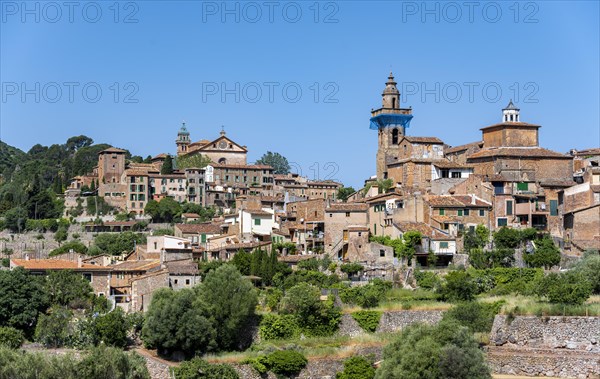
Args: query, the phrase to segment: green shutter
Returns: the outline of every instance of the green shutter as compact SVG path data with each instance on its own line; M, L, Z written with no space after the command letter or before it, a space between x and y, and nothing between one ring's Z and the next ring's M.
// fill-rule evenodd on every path
M460 209L458 211L458 216L463 216L463 211L464 210Z
M445 209L441 208L439 210L439 215L444 215L445 213Z
M558 214L558 201L556 200L550 200L550 215L553 216L557 216Z
M254 220L254 225L261 225L261 219L257 218L255 219Z
M507 200L506 203L506 215L513 215L513 201L511 200Z
M522 191L527 191L528 189L528 183L524 182L520 183L517 183L517 190Z
M202 233L204 234L201 234L201 242L204 243L206 242L206 234Z
M505 218L498 218L498 227L507 226L507 219Z
M439 246L441 250L442 249L448 249L449 245L448 242L440 242Z

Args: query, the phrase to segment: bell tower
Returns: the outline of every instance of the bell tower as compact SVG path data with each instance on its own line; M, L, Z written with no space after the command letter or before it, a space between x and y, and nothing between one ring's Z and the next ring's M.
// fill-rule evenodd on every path
M516 107L513 103L511 99L506 107L502 110L503 112L503 117L502 122L520 122L519 115L519 113L520 109Z
M406 128L409 127L410 121L413 117L411 108L400 108L400 93L391 71L382 94L382 107L371 111L370 129L378 131L377 172L377 179L387 179L387 163L392 161L398 157L400 149L399 144L405 134Z
M181 127L179 131L178 132L176 142L177 148L177 152L178 156L181 155L187 154L188 150L188 147L191 141L190 140L190 134L186 127L185 122L183 122Z

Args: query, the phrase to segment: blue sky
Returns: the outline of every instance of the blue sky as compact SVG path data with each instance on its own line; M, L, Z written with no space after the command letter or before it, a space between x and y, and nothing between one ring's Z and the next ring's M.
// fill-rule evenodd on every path
M75 2L68 6L61 2L15 2L2 0L0 25L1 139L26 151L34 144L63 143L70 136L83 134L143 156L175 151L174 138L183 119L195 140L216 138L223 124L230 138L248 147L251 163L267 151L278 151L294 163L294 170L310 177L333 178L356 187L375 172L376 132L368 129L371 109L379 107L386 77L393 70L403 97L403 106L412 106L415 116L407 133L416 136L437 136L450 146L480 140L480 128L500 121L501 110L512 97L521 109L522 121L541 124L540 145L560 152L600 146L599 92L600 84L599 1L487 2L356 1L320 2L215 2L197 1Z

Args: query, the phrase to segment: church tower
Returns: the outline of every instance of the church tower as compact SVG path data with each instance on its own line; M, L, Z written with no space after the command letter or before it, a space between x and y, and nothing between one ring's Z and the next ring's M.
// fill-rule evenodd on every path
M190 140L190 134L186 127L185 122L183 122L181 127L179 131L178 132L176 142L177 148L177 152L178 156L186 154L188 151L188 147L191 141Z
M387 163L398 157L400 150L400 142L405 134L406 128L409 127L410 122L413 117L411 108L400 108L400 93L391 71L382 94L382 107L371 111L370 128L378 131L377 172L377 179L387 179Z

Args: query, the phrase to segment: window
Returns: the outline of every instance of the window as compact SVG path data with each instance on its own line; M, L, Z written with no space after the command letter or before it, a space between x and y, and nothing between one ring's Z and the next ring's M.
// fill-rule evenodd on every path
M483 217L484 215L485 217L485 210L481 209L479 211L479 216Z
M461 178L461 172L452 172L451 175L452 178Z
M157 247L157 242L154 242L154 248L156 251Z
M448 249L449 247L449 243L447 242L440 242L439 244L439 248L442 249Z
M449 170L447 169L442 169L441 172L441 177L444 178L449 178Z
M498 227L507 226L507 218L498 218L497 221L497 225Z
M439 215L441 216L445 215L445 209L441 208L439 210Z
M385 251L384 249L380 249L379 253L380 255L380 257L385 257Z
M468 209L464 209L463 213L465 217L466 216L469 216L470 214L470 210Z
M350 212L346 212L345 216L346 214L346 217L350 217Z
M511 200L507 200L506 203L506 215L513 215L513 201Z
M558 214L558 201L556 200L550 200L550 215L553 216L557 216Z
M470 225L469 228L469 232L475 232L475 227L474 225Z
M517 190L522 191L527 191L528 189L528 183L524 182L520 183L517 183Z
M186 279L185 285L186 283L186 285L190 285L190 279Z
M392 144L394 145L398 144L398 129L396 128L395 127L392 131Z
M207 237L206 234L201 234L201 242L204 243L205 243L207 238L205 237Z
M463 216L463 211L464 210L460 209L457 211L457 215L459 216Z
M254 225L258 226L261 225L261 219L257 218L255 219L254 220Z

